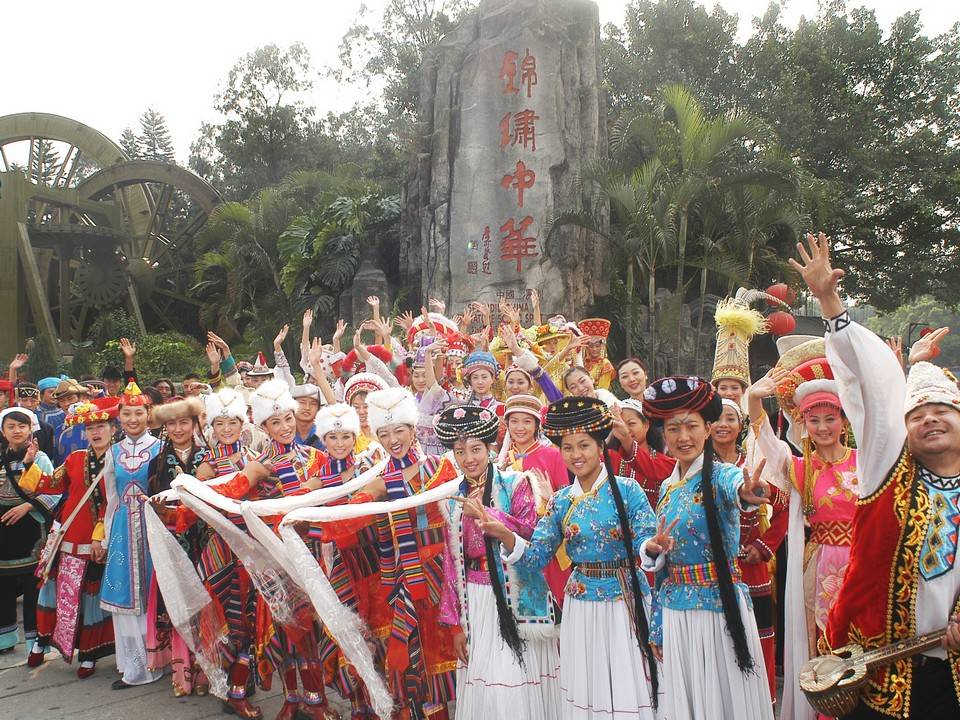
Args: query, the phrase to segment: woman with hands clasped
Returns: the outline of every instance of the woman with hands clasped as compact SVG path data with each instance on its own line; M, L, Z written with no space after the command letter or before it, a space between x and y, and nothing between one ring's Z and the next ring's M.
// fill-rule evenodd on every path
M710 383L695 377L666 377L655 382L644 391L644 415L662 426L668 450L677 460L676 468L661 487L657 511L658 523L672 538L657 540L662 549L652 568L657 572L658 588L650 638L664 666L664 716L673 720L706 720L712 718L736 718L740 720L772 720L773 715L766 675L759 666L763 661L759 637L747 588L740 580L734 561L738 553L741 513L752 512L761 504L769 503L770 487L761 478L762 462L753 473L715 460L710 429L722 412L722 402ZM645 561L652 555L648 546Z
M637 483L614 476L604 442L613 422L603 401L588 397L568 397L550 404L543 423L544 433L559 446L565 463L575 477L573 484L556 491L530 541L495 518L479 522L485 533L501 542L501 556L507 564L526 571L539 571L558 553L562 565L573 569L566 586L560 637L560 716L563 720L654 719L657 693L657 670L649 640L648 620L650 591L645 575L638 569L638 558L669 549L670 537L665 527L656 528L654 515L644 492Z

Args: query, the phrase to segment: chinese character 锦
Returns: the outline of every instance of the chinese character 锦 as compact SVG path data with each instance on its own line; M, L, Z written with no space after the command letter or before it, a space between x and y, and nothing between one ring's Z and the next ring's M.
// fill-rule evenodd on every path
M538 83L536 64L536 59L527 48L524 57L521 63L521 74L520 83L526 85L527 97L530 98L532 94L532 87Z
M517 190L518 194L518 204L521 209L523 205L524 190L532 188L535 182L536 176L535 172L527 168L524 162L521 160L516 163L516 169L514 174L504 175L501 181L501 186L505 189L513 188Z
M503 83L502 94L507 95L519 94L520 88L517 84L517 75L519 70L519 83L526 86L526 94L528 98L532 98L532 89L538 82L536 59L527 48L523 58L518 64L519 54L513 51L506 51L502 59L499 80Z
M515 220L511 218L499 228L502 234L501 245L501 260L516 261L518 274L522 272L522 258L530 258L539 256L536 247L536 238L525 234L533 221L532 216L527 216L520 220L519 226L516 225Z
M513 145L521 144L524 148L536 152L536 121L541 118L532 110L527 109L513 114L508 112L499 123L500 134L500 149L506 148L507 144Z

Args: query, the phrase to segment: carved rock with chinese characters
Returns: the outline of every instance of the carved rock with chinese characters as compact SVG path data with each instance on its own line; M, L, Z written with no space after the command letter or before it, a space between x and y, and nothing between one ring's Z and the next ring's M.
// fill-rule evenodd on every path
M547 231L557 213L587 209L592 198L577 180L591 164L607 155L606 111L601 83L598 10L595 3L583 0L481 0L477 10L426 54L421 71L419 119L415 151L407 180L401 263L407 285L419 288L422 297L442 297L456 311L472 300L519 304L524 325L532 320L528 295L533 287L541 293L544 314L558 312L579 318L598 296L608 292L607 251L603 241L571 227L559 228L546 248Z

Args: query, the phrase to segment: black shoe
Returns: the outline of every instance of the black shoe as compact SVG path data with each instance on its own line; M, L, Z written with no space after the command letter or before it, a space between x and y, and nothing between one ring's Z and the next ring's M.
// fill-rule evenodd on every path
M111 688L113 690L123 690L130 689L136 686L129 684L120 679L113 681Z

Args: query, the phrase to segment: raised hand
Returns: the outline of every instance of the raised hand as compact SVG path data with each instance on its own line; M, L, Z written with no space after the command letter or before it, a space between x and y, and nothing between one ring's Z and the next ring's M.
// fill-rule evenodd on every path
M647 541L646 546L647 553L654 556L670 552L675 546L675 540L671 534L679 521L679 517L667 526L665 517L659 517L656 534Z
M909 357L909 361L911 364L923 361L929 362L941 354L940 342L950 331L950 327L941 327L922 337L914 343L910 350Z
M813 295L820 301L824 317L831 318L842 313L844 308L839 296L838 287L839 280L845 275L843 270L833 268L830 261L830 239L822 232L815 237L808 233L806 237L809 253L801 242L796 245L801 262L790 257L789 263L801 276Z
M499 328L499 334L504 344L511 352L515 356L519 354L520 350L516 335L511 325L501 324Z
M39 448L38 442L36 437L32 437L28 444L22 461L24 465L29 464L35 461Z
M502 320L508 323L512 326L519 324L519 315L511 305L505 302L501 302L499 305L499 310Z
M469 305L479 316L483 323L484 327L490 327L490 318L491 318L489 305L485 303L474 302Z
M313 312L312 308L307 308L303 315L302 322L302 326L304 329L308 329L312 326L313 320Z
M445 314L446 310L446 306L445 302L439 299L435 298L430 298L428 302L429 307L439 314Z
M899 364L903 367L903 341L901 336L894 336L888 338L884 341L894 354L897 359Z
M625 449L629 449L632 445L633 439L626 424L622 418L621 409L619 405L614 405L609 410L613 419L612 430L614 435Z
M534 288L530 290L530 295L529 295L532 307L536 308L540 307L540 296L538 290Z
M395 318L394 323L407 331L414 325L414 318L411 311L407 310L402 313Z
M22 353L17 353L14 357L9 364L9 369L15 371L21 369L26 363L29 359L29 355Z
M120 349L122 350L123 354L126 359L131 359L135 356L137 349L136 344L127 338L120 338L119 343Z
M777 366L772 368L761 378L752 384L748 391L751 397L763 398L773 396L779 386L792 373L789 369Z
M282 344L285 340L289 331L289 324L284 324L278 333L273 342L273 346L275 351L280 352Z
M379 297L375 295L371 295L366 298L367 304L371 306L372 309L375 316L378 314L381 302Z
M342 319L338 319L335 330L332 337L332 341L338 343L342 338L345 333L346 327L347 327L346 322Z
M739 491L739 495L742 501L751 505L771 504L771 487L766 481L762 479L762 471L765 466L766 460L762 459L757 465L753 473L746 468L743 469L744 482Z
M320 337L315 337L312 341L308 354L308 361L312 369L312 376L317 377L323 373L323 349Z
M221 360L220 352L216 344L212 342L208 342L205 347L205 352L211 367L211 369L218 367Z
M212 342L220 349L222 357L226 358L231 355L231 351L229 345L220 337L211 331L208 331L207 336L208 342Z

